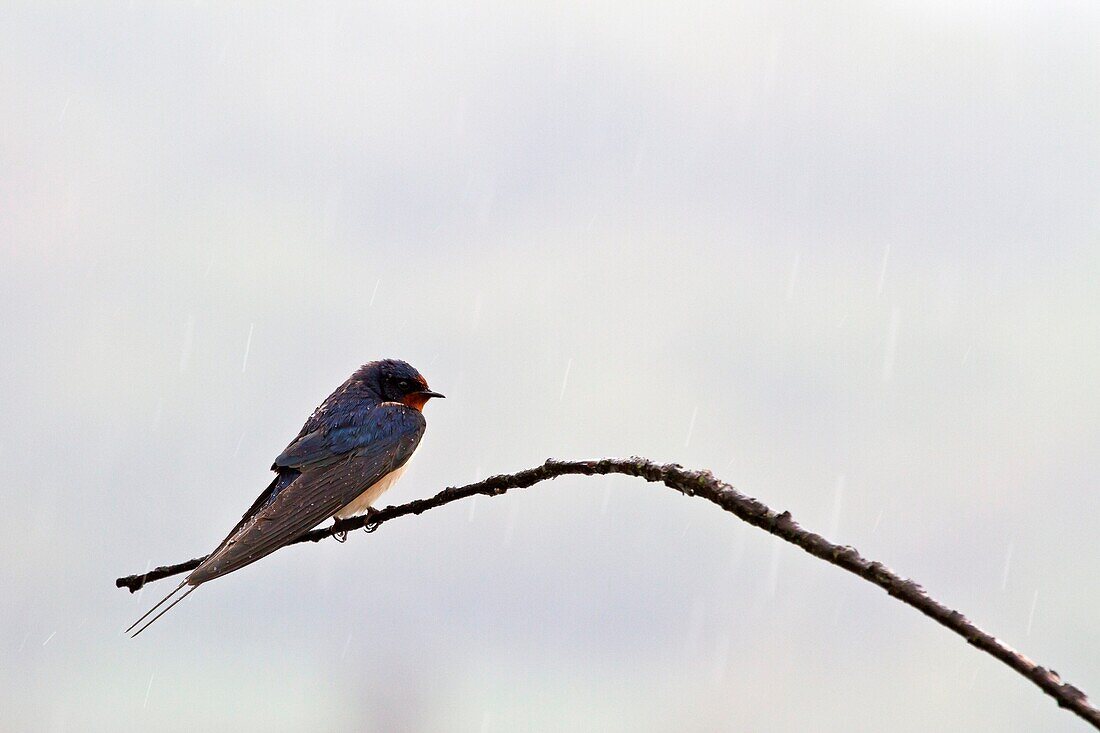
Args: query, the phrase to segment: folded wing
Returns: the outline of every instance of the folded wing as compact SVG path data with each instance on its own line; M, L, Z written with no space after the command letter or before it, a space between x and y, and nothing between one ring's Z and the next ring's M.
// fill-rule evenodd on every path
M309 434L300 437L276 460L280 475L221 545L187 579L188 584L197 585L238 569L258 560L298 537L332 515L409 459L424 433L424 419L420 412L392 403L384 403L364 416L363 424L339 428L335 435Z

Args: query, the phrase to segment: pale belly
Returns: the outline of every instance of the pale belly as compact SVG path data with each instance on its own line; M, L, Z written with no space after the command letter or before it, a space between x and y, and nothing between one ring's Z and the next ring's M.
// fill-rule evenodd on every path
M358 515L365 514L375 501L399 479L409 465L407 461L403 466L389 473L333 515L336 519L342 519Z

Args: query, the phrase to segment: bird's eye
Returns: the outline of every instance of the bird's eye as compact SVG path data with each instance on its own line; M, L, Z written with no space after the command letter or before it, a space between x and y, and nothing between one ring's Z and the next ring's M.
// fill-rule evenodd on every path
M409 385L409 384L408 380L399 380L398 383L398 387L402 389L407 389Z

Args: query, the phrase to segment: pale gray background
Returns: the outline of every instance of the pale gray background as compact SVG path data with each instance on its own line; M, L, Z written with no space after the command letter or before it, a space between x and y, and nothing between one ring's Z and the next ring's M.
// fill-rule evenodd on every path
M9 3L0 14L0 247L3 253L0 574L0 726L7 730L660 731L1038 731L1084 729L1027 682L876 589L694 500L628 478L562 479L527 492L459 504L338 543L292 548L200 590L136 642L119 632L169 587L162 581L139 598L113 588L115 576L207 552L269 481L267 467L315 406L361 362L386 355L410 359L448 399L428 406L428 435L389 504L552 457L643 455L709 469L810 526L887 563L1084 689L1100 696L1100 386L1100 131L1100 7L1095 2L981 2L562 4L307 6Z

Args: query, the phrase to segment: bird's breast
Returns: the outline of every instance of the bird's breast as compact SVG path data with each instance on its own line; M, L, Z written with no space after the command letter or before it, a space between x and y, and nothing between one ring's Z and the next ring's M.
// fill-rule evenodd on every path
M385 475L362 493L333 515L336 519L343 519L354 516L365 514L375 501L399 479L406 469L407 463Z

